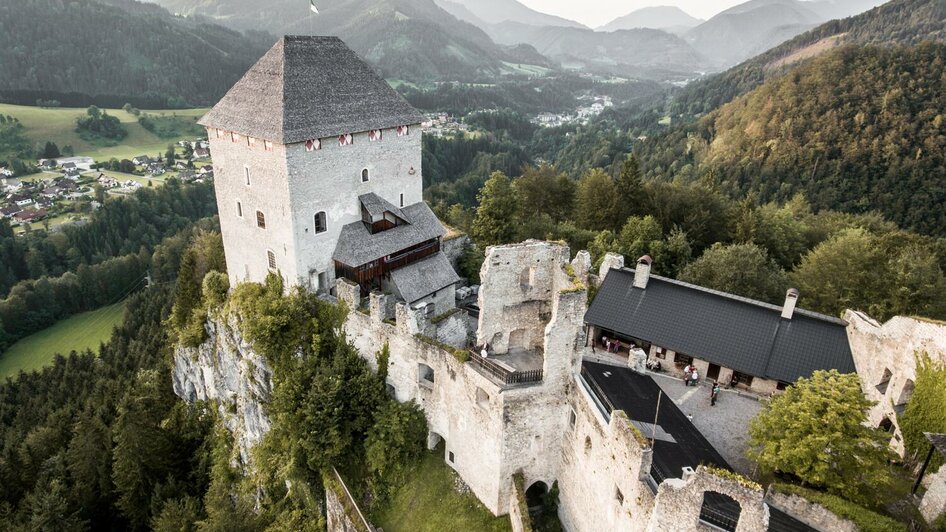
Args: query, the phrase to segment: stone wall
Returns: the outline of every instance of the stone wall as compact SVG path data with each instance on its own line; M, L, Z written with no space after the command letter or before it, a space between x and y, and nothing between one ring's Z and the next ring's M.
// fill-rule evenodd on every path
M298 275L295 258L295 242L287 179L286 148L277 144L272 151L265 151L261 140L253 148L249 148L245 139L236 143L232 142L228 133L218 140L215 129L208 131L214 162L214 185L229 277L231 287L243 281L263 282L269 271L267 250L272 250L276 256L277 267L290 283L295 283ZM257 227L257 210L265 215L265 229ZM247 171L249 175L249 185L245 184ZM238 202L243 214L238 211Z
M904 390L909 388L916 377L915 354L925 352L934 360L946 363L946 324L911 317L897 316L882 325L861 312L849 310L844 313L844 318L849 324L847 332L857 372L861 379L863 390L867 398L877 403L868 413L868 423L877 428L885 418L893 422L893 433L890 445L902 457L905 451L894 406L903 401L907 395ZM890 376L886 388L877 389L885 379L886 371Z
M856 532L860 529L852 522L842 518L820 505L809 501L797 495L777 493L770 490L764 498L767 504L782 511L814 529L835 532Z
M446 235L442 240L441 249L450 261L455 270L459 271L458 263L464 252L467 246L473 245L470 239L467 235L460 233L455 233Z
M569 421L565 429L561 453L562 467L558 478L560 491L559 516L566 529L575 532L593 532L609 530L642 531L646 529L654 499L651 490L641 478L645 478L650 468L651 448L641 441L622 412L616 411L609 422L597 407L583 384L576 380L569 397Z
M326 498L326 532L375 532L375 528L367 521L359 509L343 480L334 469L323 478Z
M763 501L764 495L761 489L733 479L717 475L702 466L685 479L667 479L660 484L647 532L676 532L682 530L700 530L700 516L704 494L708 492L715 492L730 497L740 505L741 510L735 532L764 532L768 531L769 511L767 506Z
M531 518L528 513L528 509L526 506L524 488L516 485L515 479L513 479L513 485L510 492L509 511L509 515L512 532L532 532L531 522Z
M271 425L263 406L269 399L272 385L271 378L272 372L264 358L241 336L236 316L232 316L225 322L209 320L205 325L209 338L196 349L179 347L175 351L172 371L173 387L176 394L187 402L215 400L222 423L233 435L243 464L250 465L251 459L250 449L259 443Z
M927 476L924 482L927 486L927 490L922 498L919 509L925 520L931 524L937 519L946 513L946 466L942 466L935 474Z

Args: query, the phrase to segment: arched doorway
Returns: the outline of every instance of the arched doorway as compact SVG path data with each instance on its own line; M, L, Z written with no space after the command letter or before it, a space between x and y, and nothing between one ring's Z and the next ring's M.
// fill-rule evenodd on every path
M699 519L702 522L710 525L718 529L733 532L736 530L741 512L741 506L736 500L727 495L712 491L708 491L703 493L703 500Z
M538 481L529 486L525 493L527 505L530 511L539 510L543 507L544 502L549 490L548 486L542 481Z

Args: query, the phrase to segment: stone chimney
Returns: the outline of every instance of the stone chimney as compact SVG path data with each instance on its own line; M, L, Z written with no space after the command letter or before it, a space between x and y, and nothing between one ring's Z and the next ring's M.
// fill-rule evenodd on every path
M646 289L649 280L652 262L652 259L648 254L638 259L636 268L633 286L642 289Z
M784 306L783 307L781 317L785 319L792 319L799 295L800 295L798 290L794 288L791 288L787 290Z

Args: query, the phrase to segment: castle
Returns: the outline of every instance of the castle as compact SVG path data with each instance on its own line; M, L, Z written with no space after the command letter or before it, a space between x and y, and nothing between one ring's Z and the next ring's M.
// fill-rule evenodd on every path
M644 362L686 357L705 372L749 377L743 384L749 392L774 392L782 382L817 369L853 370L844 321L796 309L797 291L779 308L650 275L650 259L644 256L633 271L623 268L623 257L608 254L598 272L591 272L591 256L582 250L573 257L565 244L534 241L485 249L476 320L454 305L458 278L446 230L422 199L420 115L337 38L285 36L200 121L208 130L215 163L215 183L230 283L261 282L271 273L352 308L344 327L347 336L376 370L378 345L388 344L387 391L400 401L417 401L428 419L430 449L443 448L443 457L491 513L510 516L514 531L528 530L527 499L543 495L558 482L562 526L575 531L782 530L853 530L849 522L798 497L764 492L759 485L728 471L728 465L671 401L659 423L652 409L657 386L644 369ZM245 465L251 461L249 452L270 427L264 407L272 387L271 370L231 319L207 322L209 339L197 349L179 347L175 355L174 391L185 400L216 400L223 423L233 434ZM364 529L337 499L328 492L329 530ZM633 346L624 359L604 358L594 348L603 333ZM703 308L714 331L693 331L701 318L684 325L673 314L694 305ZM718 341L741 341L751 360L739 360L718 347ZM614 319L633 306L656 318L651 327L641 328L642 319ZM589 286L600 287L593 309L587 308ZM469 345L490 345L488 358L469 350ZM701 338L680 342L673 326Z

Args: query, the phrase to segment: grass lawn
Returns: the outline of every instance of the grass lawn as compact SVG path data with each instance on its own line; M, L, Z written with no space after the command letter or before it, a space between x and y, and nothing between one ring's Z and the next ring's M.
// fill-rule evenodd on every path
M443 449L425 453L422 460L408 473L405 484L394 489L390 500L387 505L372 512L371 523L389 532L431 532L452 531L503 532L512 530L508 516L494 517L477 499L472 493L461 494L456 491L457 474L443 461Z
M75 213L65 213L42 221L31 223L31 229L36 230L45 229L46 223L51 228L59 225L63 223L78 220L84 218L85 216ZM14 227L14 234L19 234L25 232L25 226L21 225Z
M58 178L62 178L62 174L58 173L42 171L37 173L33 174L26 175L21 177L16 177L22 182L32 182L38 180Z
M115 146L103 146L83 140L75 131L76 118L86 115L86 108L44 108L6 104L0 104L0 114L10 115L19 119L26 129L26 137L35 143L55 142L60 148L71 144L76 155L90 156L98 160L107 160L113 157L130 159L135 156L145 154L153 156L159 153L164 154L168 144L175 143L183 138L163 139L144 129L138 122L138 118L120 109L106 109L109 114L118 117L128 131L128 136ZM160 116L175 116L196 119L206 113L207 109L185 109L179 110L141 111L145 113Z
M95 171L95 176L100 172L121 182L132 180L141 184L147 188L149 182L151 182L153 187L163 186L167 178L176 174L170 174L166 173L156 177L148 177L108 170Z
M92 311L76 315L61 321L48 328L20 340L0 355L0 379L15 375L21 370L28 371L38 370L52 362L56 353L67 355L72 350L79 351L89 349L97 350L99 344L109 338L114 327L122 322L125 303L119 303Z
M512 73L537 77L543 77L547 75L551 72L551 69L538 65L524 64L520 64L508 62L503 62L504 66Z

